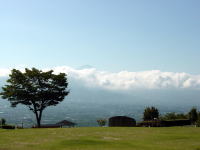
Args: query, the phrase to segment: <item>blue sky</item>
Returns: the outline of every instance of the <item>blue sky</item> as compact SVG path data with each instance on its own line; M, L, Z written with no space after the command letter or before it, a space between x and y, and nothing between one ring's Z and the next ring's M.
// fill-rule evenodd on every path
M195 74L200 74L200 2L199 0L168 0L164 1L158 0L69 0L16 0L0 0L0 68L15 67L21 65L44 68L43 67L65 66L78 67L84 65L90 65L102 70L113 71L117 71L124 70L133 71L156 70L178 72L185 72Z

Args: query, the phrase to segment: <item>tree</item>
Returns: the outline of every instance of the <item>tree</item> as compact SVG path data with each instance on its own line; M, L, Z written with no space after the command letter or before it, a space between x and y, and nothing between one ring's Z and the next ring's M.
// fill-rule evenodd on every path
M200 120L199 118L196 122L196 126L199 127L200 127Z
M198 113L196 108L194 107L193 107L188 114L189 118L193 124L198 120Z
M62 73L61 73L57 75L53 73L53 70L48 71L44 72L35 68L29 69L26 68L24 73L19 70L14 69L12 70L8 80L7 81L8 85L5 85L2 89L4 90L1 94L3 99L8 99L8 101L10 101L12 107L16 107L18 104L22 104L27 106L35 115L38 127L40 127L41 123L42 114L45 109L49 106L54 106L58 104L63 101L65 97L69 94L69 91L65 89L69 86L67 81L66 74Z
M0 120L0 125L5 125L6 123L6 119L2 118Z
M157 108L153 107L149 107L145 108L143 115L143 120L145 121L154 120L159 118L159 112Z
M198 118L196 122L196 126L199 127L200 127L200 112L198 112L198 117L196 118Z
M200 112L198 112L198 118L200 121Z

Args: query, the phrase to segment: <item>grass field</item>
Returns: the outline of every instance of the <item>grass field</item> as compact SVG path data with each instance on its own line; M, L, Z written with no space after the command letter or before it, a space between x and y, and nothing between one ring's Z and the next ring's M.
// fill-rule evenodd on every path
M90 127L86 128L74 128L52 129L28 129L6 130L0 129L0 150L200 150L200 128L188 127L181 127L159 128L110 128L106 127L98 128L93 128Z

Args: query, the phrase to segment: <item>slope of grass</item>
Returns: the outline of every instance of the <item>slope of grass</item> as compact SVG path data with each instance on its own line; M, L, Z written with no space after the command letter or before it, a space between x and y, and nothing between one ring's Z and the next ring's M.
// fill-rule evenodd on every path
M93 128L76 128L54 129L29 129L7 130L0 129L0 150L200 150L200 128L188 127L182 127L160 128Z

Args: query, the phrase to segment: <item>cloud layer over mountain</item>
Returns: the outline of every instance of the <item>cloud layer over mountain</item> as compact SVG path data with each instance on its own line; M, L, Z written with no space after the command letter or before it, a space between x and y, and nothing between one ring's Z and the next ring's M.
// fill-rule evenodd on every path
M96 87L105 89L114 90L124 90L145 89L196 89L200 89L200 75L193 75L185 73L163 72L157 70L138 72L134 72L124 71L113 73L112 72L100 71L94 68L76 69L70 67L64 66L62 66L58 67L52 68L56 74L62 72L67 74L69 78L78 81L82 83L86 86L92 87ZM10 71L9 69L0 69L0 77L4 77L9 75ZM45 69L43 70L47 70L49 69Z

